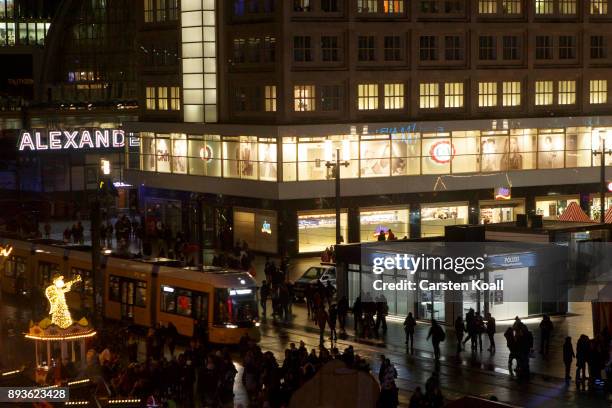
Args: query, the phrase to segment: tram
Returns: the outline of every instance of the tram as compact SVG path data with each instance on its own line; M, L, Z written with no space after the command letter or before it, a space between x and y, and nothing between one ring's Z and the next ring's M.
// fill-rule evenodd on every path
M181 335L192 336L196 322L205 325L209 342L223 344L238 344L241 337L247 333L256 341L260 339L256 282L248 272L206 267L200 268L184 268L173 266L173 262L117 258L111 254L102 254L100 270L104 277L104 318L125 321L142 327L153 327L158 323L165 324L172 321ZM45 240L28 241L0 238L0 246L13 248L10 254L0 261L0 287L3 293L13 295L18 298L36 301L44 297L44 288L50 284L54 274L59 273L70 279L80 275L82 282L65 296L70 309L84 313L91 310L93 303L93 278L91 274L91 254L88 248L68 245Z

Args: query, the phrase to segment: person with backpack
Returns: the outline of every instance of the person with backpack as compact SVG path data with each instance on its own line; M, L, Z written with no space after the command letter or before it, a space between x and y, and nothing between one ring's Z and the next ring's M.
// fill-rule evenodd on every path
M406 348L410 350L411 354L414 354L414 334L416 325L416 321L411 312L409 312L403 324L404 325L404 329L406 336Z
M432 319L432 324L427 337L428 341L431 337L434 350L434 356L436 361L438 361L440 357L440 343L445 340L445 333L441 326L437 322L435 319Z

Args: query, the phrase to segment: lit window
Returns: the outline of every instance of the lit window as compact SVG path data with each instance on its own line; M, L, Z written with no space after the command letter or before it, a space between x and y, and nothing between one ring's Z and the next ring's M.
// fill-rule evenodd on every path
M590 5L590 14L599 15L603 15L607 14L608 10L608 0L591 0Z
M311 1L309 0L295 0L293 1L294 7L294 11L299 12L304 12L311 11Z
M358 110L374 110L378 109L378 84L358 84Z
M167 20L166 1L167 0L157 0L156 15L156 21L161 22L165 21Z
M153 22L154 20L154 7L153 0L144 0L144 19L145 23Z
M404 84L398 83L393 84L384 84L384 109L404 109Z
M479 107L490 107L497 106L497 82L480 82L478 85Z
M576 14L576 0L559 0L559 8L560 14Z
M520 14L521 12L521 0L502 0L502 10L504 14Z
M553 81L535 81L535 105L539 106L548 105L552 105L553 101Z
M502 87L502 93L503 91L502 100L502 106L521 106L521 83L517 81L512 82L503 82Z
M276 98L276 87L277 86L274 85L270 86L265 86L265 111L268 112L276 112L277 107L276 106L277 101Z
M589 84L590 86L590 104L603 104L607 103L607 80L590 80Z
M463 107L464 93L464 84L460 82L456 83L444 83L444 92L445 100L444 104L445 108L458 108Z
M552 14L553 12L553 0L535 0L535 6L536 14Z
M358 0L358 12L361 13L376 13L378 8L377 6L378 0Z
M478 5L479 10L479 14L495 14L497 11L497 0L479 0Z
M419 105L421 109L433 109L439 107L439 85L436 83L421 83L419 86Z
M146 109L149 110L155 110L156 108L156 96L155 87L146 87Z
M173 110L177 111L181 109L180 94L180 88L175 86L176 87L170 87L170 110Z
M297 112L315 111L315 85L301 85L299 86L294 86L294 110Z
M576 81L558 81L558 105L570 105L576 103Z
M385 13L402 13L403 11L403 5L404 1L402 0L384 0L384 9Z
M158 109L161 110L168 110L168 88L166 87L158 87L157 89Z

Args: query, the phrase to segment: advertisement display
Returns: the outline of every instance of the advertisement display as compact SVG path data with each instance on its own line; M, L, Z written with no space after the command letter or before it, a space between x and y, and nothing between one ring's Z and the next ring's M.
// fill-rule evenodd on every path
M516 221L517 214L525 214L525 199L510 199L508 200L483 200L479 202L479 207L480 211L479 216L479 224L490 224Z
M401 208L378 208L360 209L360 242L374 241L378 240L381 232L385 234L386 239L389 239L389 230L397 240L409 236L409 207Z
M437 203L435 204L423 204L421 207L421 237L444 236L445 226L467 224L468 222L468 203Z
M233 214L233 223L234 241L245 241L250 249L261 252L276 254L278 250L277 213L273 211L243 208L235 208Z
M336 216L334 212L298 212L298 229L299 253L316 252L320 252L331 246L336 244ZM347 212L342 212L340 217L341 223L341 233L342 237L348 237L347 216Z

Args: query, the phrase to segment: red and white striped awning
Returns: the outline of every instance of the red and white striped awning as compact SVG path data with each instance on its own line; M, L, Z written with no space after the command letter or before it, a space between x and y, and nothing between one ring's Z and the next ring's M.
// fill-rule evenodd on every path
M580 207L577 203L571 202L565 210L559 217L559 221L578 222L594 222L590 218Z

